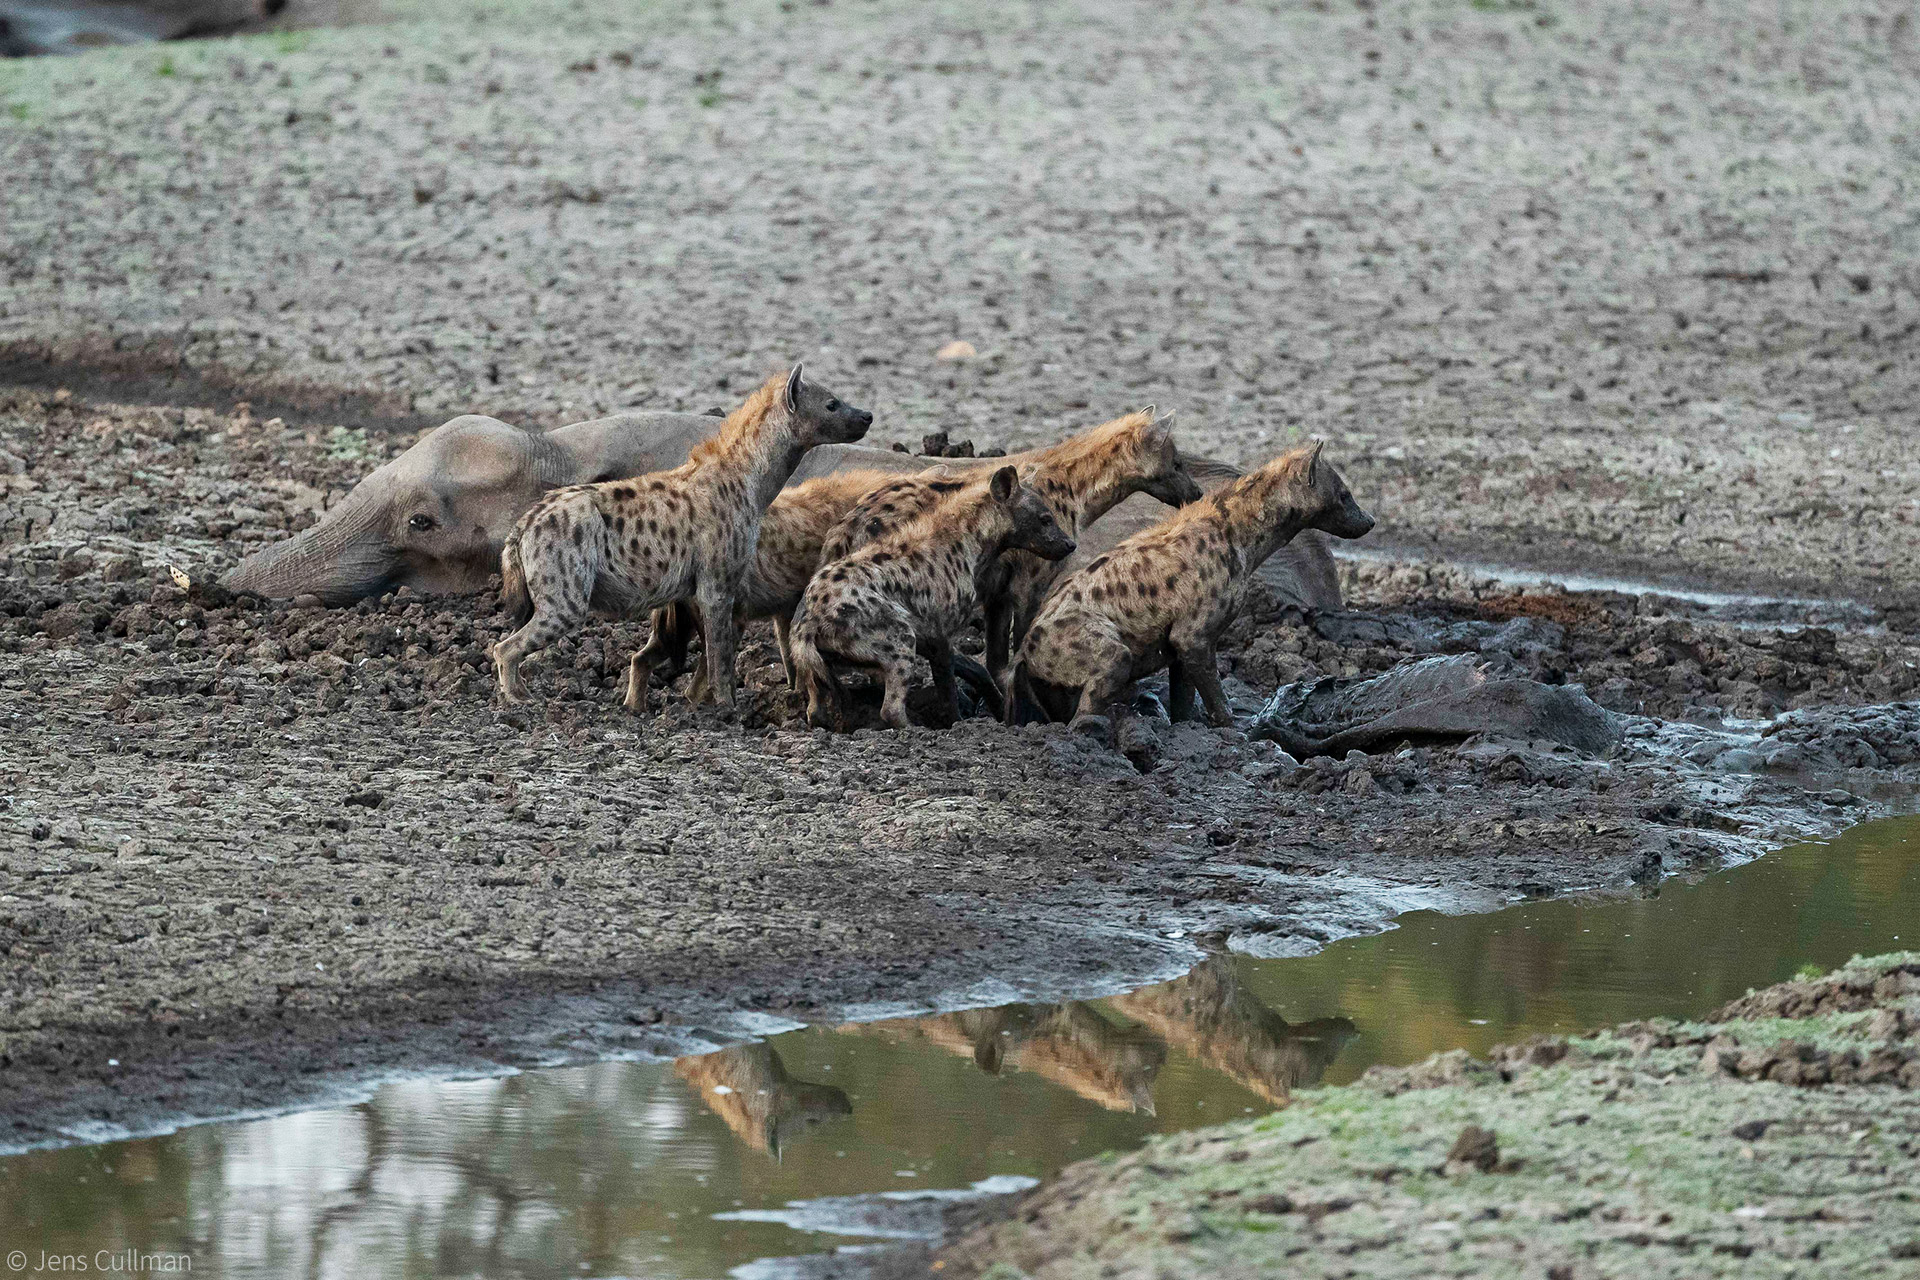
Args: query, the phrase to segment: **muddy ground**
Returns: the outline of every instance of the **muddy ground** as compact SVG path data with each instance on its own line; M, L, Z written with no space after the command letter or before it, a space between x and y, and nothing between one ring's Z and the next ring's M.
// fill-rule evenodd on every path
M0 64L0 385L0 446L0 1148L310 1099L387 1072L674 1049L691 1029L744 1030L748 1010L825 1018L1006 993L1084 993L1186 969L1198 935L1276 951L1379 923L1410 903L1479 907L1513 894L1631 885L1853 821L1915 763L1920 463L1910 446L1920 315L1908 182L1920 103L1920 39L1905 5L1440 3L625 6L390 0L391 23ZM1193 451L1248 462L1314 431L1382 524L1371 542L1404 551L1862 602L1717 610L1662 596L1522 591L1431 564L1354 567L1350 616L1304 618L1256 609L1223 649L1243 713L1284 680L1466 650L1647 716L1610 763L1492 743L1295 767L1231 733L1169 729L1127 757L1056 730L826 736L797 731L764 635L747 648L751 697L735 723L666 700L660 721L636 727L610 686L640 629L602 624L555 648L526 711L492 707L482 654L502 626L490 596L329 612L226 602L199 589L246 548L286 532L424 425L470 410L546 425L629 406L705 409L798 357L909 442L932 430L1018 448L1148 401L1173 410ZM1711 724L1790 715L1761 739ZM977 357L935 360L958 337Z
M1905 0L1579 4L1548 0L1305 0L1301 3L1165 5L1139 0L896 5L739 0L696 6L386 0L388 23L0 63L0 369L54 387L91 368L225 385L250 399L349 401L369 421L420 422L478 410L546 426L628 406L703 409L796 357L888 420L1021 448L1141 401L1177 409L1196 449L1244 463L1314 431L1385 517L1376 539L1443 555L1915 606L1920 467L1909 439L1920 376L1920 235L1909 182L1920 141L1920 27ZM956 337L981 353L957 364L934 359Z
M621 712L615 685L644 624L596 623L529 670L534 706L496 708L484 650L506 627L492 594L436 602L394 597L336 611L226 599L201 587L248 547L313 518L313 508L408 440L221 411L88 403L67 393L0 392L0 1111L8 1147L285 1104L404 1068L480 1069L597 1053L670 1051L694 1029L739 1033L751 1011L808 1019L959 1001L989 978L1022 993L1086 993L1184 970L1199 938L1278 952L1379 924L1408 905L1484 906L1514 896L1592 886L1617 891L1867 817L1875 785L1913 776L1920 745L1916 635L1851 606L1831 626L1752 623L1663 596L1522 591L1441 567L1352 567L1352 613L1307 617L1258 605L1222 649L1238 709L1251 713L1281 680L1382 669L1421 652L1466 652L1553 682L1578 681L1633 720L1612 762L1497 742L1296 764L1235 731L1163 727L1129 757L1058 727L1011 730L977 719L952 732L806 732L763 631L746 647L748 698L734 721L663 691L644 723ZM1786 711L1769 738L1701 726Z
M970 1280L1071 1280L1075 1278L1423 1276L1548 1277L1911 1275L1920 1254L1920 1215L1910 1185L1920 1127L1920 957L1911 952L1856 962L1828 976L1770 987L1694 1023L1633 1023L1570 1040L1544 1037L1474 1060L1457 1051L1408 1068L1375 1068L1355 1086L1302 1093L1292 1108L1258 1120L1154 1140L1137 1153L1081 1162L947 1247L935 1264L940 1274ZM903 1259L901 1274L927 1274Z

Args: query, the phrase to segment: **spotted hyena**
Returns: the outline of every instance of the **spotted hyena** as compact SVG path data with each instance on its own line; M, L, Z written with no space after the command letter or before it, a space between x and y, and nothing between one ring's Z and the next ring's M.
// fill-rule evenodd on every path
M1005 459L1050 507L1060 525L1074 538L1128 496L1143 492L1175 508L1199 498L1202 493L1174 445L1170 415L1157 416L1151 406L1083 431L1060 443ZM996 682L1004 682L1009 659L1061 567L1058 562L1014 549L1001 556L979 593L987 645L987 666ZM956 476L971 474L950 466L926 474L897 478L861 498L825 542L821 561L828 564L924 512L954 490Z
M795 614L792 636L793 659L808 697L808 719L816 725L845 723L840 690L829 660L879 667L885 678L882 718L892 727L907 728L906 692L921 643L932 647L936 686L948 719L956 714L950 657L951 637L972 619L980 585L1004 550L1017 547L1057 561L1075 546L1038 493L1022 484L1014 467L1003 466L984 485L959 482L926 512L838 561L825 564L810 583Z
M1220 684L1213 646L1237 613L1252 575L1266 558L1305 528L1317 528L1343 538L1358 538L1373 528L1373 518L1360 508L1317 444L1288 453L1223 486L1059 580L1039 609L1015 662L1009 718L1036 704L1053 719L1063 719L1072 707L1076 725L1102 727L1098 718L1134 680L1169 667L1173 718L1190 719L1196 689L1212 725L1227 726L1233 718Z
M872 413L846 405L824 388L804 381L798 364L789 374L773 376L736 409L681 467L636 478L553 490L523 515L505 544L502 557L503 596L524 624L492 649L502 694L509 702L522 696L519 663L598 611L620 616L690 598L700 605L711 679L722 703L731 707L734 698L735 602L741 578L752 558L763 513L807 450L821 444L858 440L872 423ZM651 653L644 649L630 661L626 706L643 711Z

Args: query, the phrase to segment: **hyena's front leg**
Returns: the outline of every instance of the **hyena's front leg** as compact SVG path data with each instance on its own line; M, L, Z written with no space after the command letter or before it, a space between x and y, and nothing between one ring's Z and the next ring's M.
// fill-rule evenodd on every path
M1170 720L1174 723L1190 721L1195 717L1196 707L1194 686L1178 653L1170 653L1169 658L1169 694L1168 711Z
M931 638L923 642L930 665L938 713L945 722L937 727L950 728L958 721L959 711L954 673L954 662L950 639L945 638Z
M736 674L735 669L739 624L735 613L734 594L730 588L718 585L710 588L703 583L698 592L697 598L704 625L707 686L718 705L731 709L736 705Z
M1004 688L1011 663L1011 651L1018 638L1011 637L1011 628L1017 611L1004 596L988 600L983 606L983 616L986 638L985 665L992 678Z

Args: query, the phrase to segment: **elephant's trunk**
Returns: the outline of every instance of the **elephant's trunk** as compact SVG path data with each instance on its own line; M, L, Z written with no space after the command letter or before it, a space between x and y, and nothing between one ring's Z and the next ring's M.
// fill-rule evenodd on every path
M313 595L329 606L345 605L381 591L399 566L400 558L386 531L386 502L371 494L355 491L311 527L286 540L266 546L245 558L220 581L226 588L279 599Z

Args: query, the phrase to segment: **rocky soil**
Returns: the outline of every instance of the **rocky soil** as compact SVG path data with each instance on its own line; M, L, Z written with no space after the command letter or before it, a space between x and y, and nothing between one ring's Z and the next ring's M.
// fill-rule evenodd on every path
M805 732L763 632L745 650L749 697L732 721L661 690L648 721L622 714L616 685L645 625L595 623L530 671L533 707L496 708L484 649L506 627L491 593L439 601L396 596L341 611L232 599L203 586L251 544L295 527L405 439L206 410L92 403L68 394L15 391L0 403L0 964L0 1144L32 1143L295 1101L402 1067L516 1064L610 1051L667 1051L692 1027L743 1027L746 1011L839 1018L879 1002L936 1005L991 974L1040 993L1082 993L1185 969L1198 933L1274 950L1373 927L1412 902L1484 906L1515 894L1641 882L1877 813L1853 794L1907 773L1825 758L1815 711L1797 711L1779 732L1825 772L1761 772L1755 726L1709 727L1813 700L1892 727L1875 742L1906 743L1914 711L1881 701L1912 688L1915 639L1895 629L1721 622L1678 599L1520 590L1438 568L1354 571L1354 612L1307 618L1264 604L1224 646L1237 707L1250 714L1279 680L1380 669L1417 652L1467 652L1556 681L1585 680L1610 705L1705 722L1630 721L1627 748L1612 762L1503 742L1298 762L1235 731L1143 724L1127 756L1058 727L1011 730L977 719L952 732Z
M1769 987L1697 1023L1633 1023L1570 1040L1543 1039L1498 1050L1483 1062L1453 1052L1405 1069L1376 1068L1354 1086L1301 1093L1291 1108L1261 1119L1154 1140L1136 1153L1081 1162L949 1245L934 1262L941 1275L998 1280L1188 1276L1464 1276L1511 1277L1908 1276L1920 1258L1920 1207L1911 1193L1920 1146L1920 954L1859 960L1827 977Z
M729 399L774 364L801 356L887 419L1017 448L1146 400L1176 410L1195 447L1234 462L1263 458L1306 431L1326 435L1345 474L1384 517L1376 540L1475 559L1914 605L1920 470L1908 438L1920 379L1920 246L1908 179L1920 150L1920 31L1905 0L1578 4L1547 0L1384 0L1170 6L1136 0L903 6L751 0L666 6L382 0L391 22L0 63L0 371L53 388L90 371L277 401L349 405L366 425L482 411L549 425L627 406L697 409ZM957 338L978 355L936 359Z

